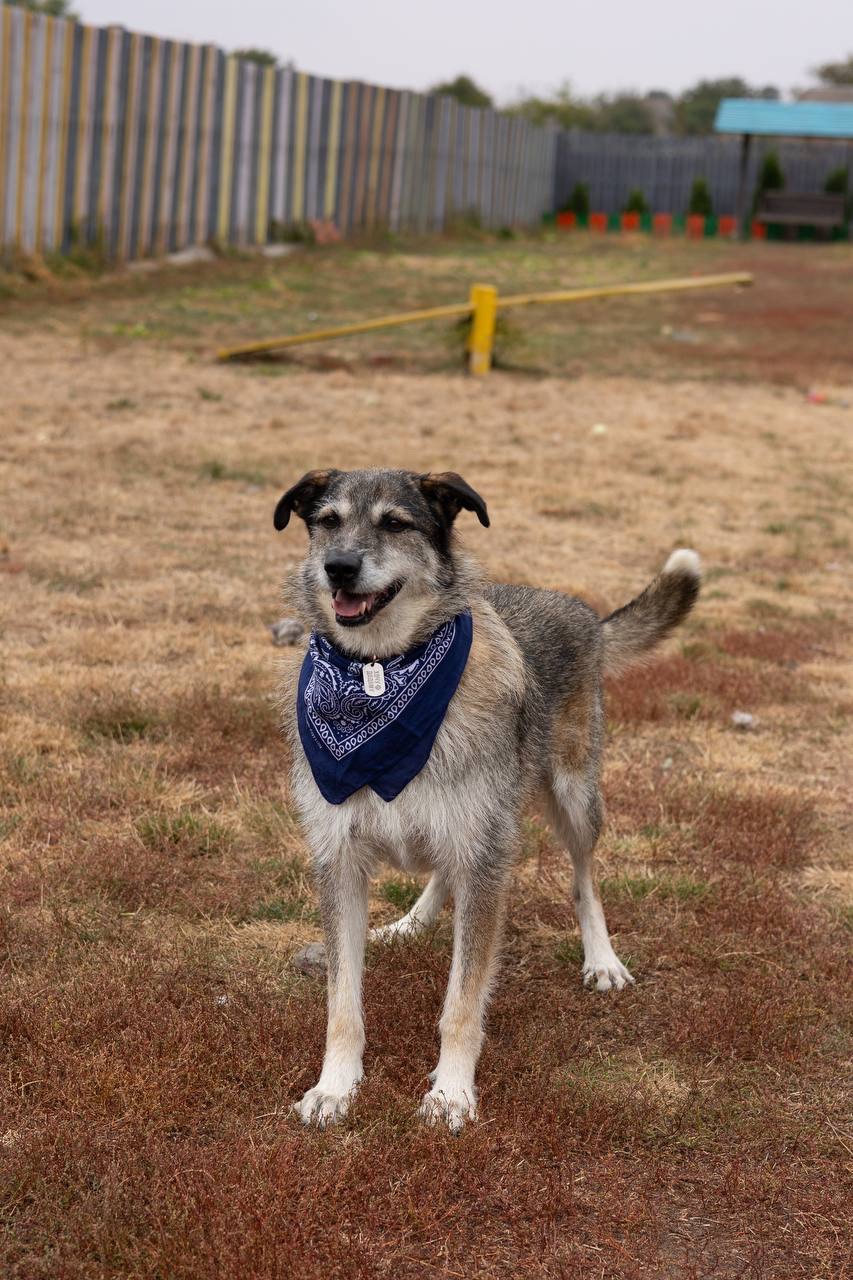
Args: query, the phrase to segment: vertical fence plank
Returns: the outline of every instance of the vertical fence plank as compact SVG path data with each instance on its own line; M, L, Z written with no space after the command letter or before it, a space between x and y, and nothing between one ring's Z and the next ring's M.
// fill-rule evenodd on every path
M545 131L487 110L463 107L454 100L314 77L291 68L260 67L214 48L141 35L119 27L97 28L2 5L0 12L0 249L61 250L102 239L105 249L124 259L218 238L222 243L264 242L273 227L319 218L334 219L343 232L378 226L436 231L467 210L488 225L535 220L549 207L555 166Z

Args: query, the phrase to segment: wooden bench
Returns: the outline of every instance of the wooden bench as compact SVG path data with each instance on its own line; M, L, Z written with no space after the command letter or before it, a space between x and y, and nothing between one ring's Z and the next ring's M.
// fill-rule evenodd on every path
M761 197L755 214L756 220L764 223L794 226L810 226L829 229L844 226L846 198L840 194L816 194L789 192L767 191Z

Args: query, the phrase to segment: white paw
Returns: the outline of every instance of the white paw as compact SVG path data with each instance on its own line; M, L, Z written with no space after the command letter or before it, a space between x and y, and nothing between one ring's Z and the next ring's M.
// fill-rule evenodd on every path
M393 942L395 938L406 938L413 930L407 925L405 915L401 920L394 920L393 924L380 924L376 929L369 929L368 936L370 942Z
M313 1125L322 1130L344 1118L347 1113L352 1098L355 1092L355 1085L346 1093L340 1094L327 1092L318 1085L305 1093L301 1100L293 1105L292 1109L306 1126Z
M467 1120L475 1120L477 1116L476 1089L451 1088L445 1089L434 1087L423 1098L419 1110L420 1117L429 1125L446 1124L451 1133L458 1134Z
M589 987L594 984L597 991L604 992L614 989L621 990L628 984L634 984L633 977L612 949L612 947L591 955L584 963L582 973L584 986Z
M407 915L398 920L387 925L371 928L368 935L370 941L382 943L390 943L397 939L402 939L415 935L419 930L419 926L416 920Z

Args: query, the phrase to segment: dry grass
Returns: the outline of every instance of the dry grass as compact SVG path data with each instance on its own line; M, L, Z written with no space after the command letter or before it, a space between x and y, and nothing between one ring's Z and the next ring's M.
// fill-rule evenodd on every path
M573 380L497 374L481 386L438 372L426 337L402 347L409 370L371 368L374 347L349 348L342 370L219 368L206 361L213 341L279 325L282 299L324 316L333 277L341 309L383 310L398 284L411 302L459 293L461 275L492 267L510 287L688 268L684 247L622 247L488 242L393 254L348 250L284 265L225 263L201 276L35 288L12 303L3 347L5 428L0 455L0 856L4 966L1 1269L16 1280L247 1277L741 1277L828 1280L848 1274L843 1225L850 1201L841 1070L849 1051L849 577L849 409L805 404L798 386L837 370L853 316L838 283L853 266L844 247L697 247L693 266L775 268L753 295L625 312L590 311L579 337L589 368ZM301 555L301 530L273 535L271 509L285 483L314 464L456 467L488 496L494 526L464 537L494 575L573 590L606 609L627 600L678 543L698 546L709 570L703 604L677 640L648 666L612 685L601 887L618 947L638 975L637 987L610 1000L582 991L566 861L535 814L527 825L481 1076L483 1121L456 1140L419 1126L414 1112L436 1049L435 1027L450 960L448 919L418 945L369 950L365 992L369 1037L366 1084L342 1132L305 1134L286 1111L319 1068L324 1016L322 983L293 972L289 954L320 933L273 705L277 656L264 625L279 615L278 580ZM644 344L643 324L696 323L724 311L740 347ZM412 884L390 875L376 887L373 919L390 920L411 901ZM795 292L820 332L788 330L782 301ZM555 350L561 329L554 318L530 335L540 354ZM732 710L756 714L754 731L733 728ZM585 362L574 347L561 366L576 373Z

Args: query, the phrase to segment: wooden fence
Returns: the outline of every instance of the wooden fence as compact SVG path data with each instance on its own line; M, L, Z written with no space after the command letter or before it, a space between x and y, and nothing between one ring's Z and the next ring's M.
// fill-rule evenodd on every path
M451 99L322 78L288 68L263 67L217 49L50 18L0 5L0 248L25 252L67 251L73 243L102 241L107 252L129 259L213 240L233 244L261 243L311 219L332 219L343 233L363 228L439 230L455 217L475 215L489 227L537 223L552 203L556 134L490 110L464 108Z
M715 214L735 214L740 176L740 140L735 137L689 137L681 138L563 132L558 137L556 152L554 202L557 210L567 203L576 182L589 184L591 209L607 213L621 213L632 190L641 189L652 212L686 214L693 180L702 177L708 182ZM788 190L822 192L826 178L832 169L847 165L853 185L853 144L757 139L752 151L748 175L749 191L754 189L763 155L773 149L779 156Z

